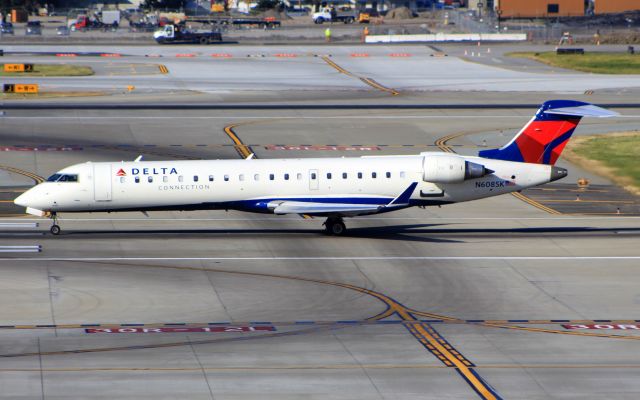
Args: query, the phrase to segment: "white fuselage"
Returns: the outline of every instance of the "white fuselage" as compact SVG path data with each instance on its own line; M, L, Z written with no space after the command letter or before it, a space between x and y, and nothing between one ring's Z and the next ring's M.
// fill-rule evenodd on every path
M57 174L73 176L66 181L44 182L31 189L17 199L15 203L29 208L30 212L148 211L153 210L235 209L254 212L273 212L275 204L287 201L326 204L387 204L413 184L418 183L405 206L447 204L499 195L546 183L551 180L551 166L513 162L435 153L424 153L413 156L390 156L347 158L273 159L179 161L107 162L77 164L61 170ZM482 165L494 172L485 176L456 183L433 183L424 180L425 158L438 156L457 157Z

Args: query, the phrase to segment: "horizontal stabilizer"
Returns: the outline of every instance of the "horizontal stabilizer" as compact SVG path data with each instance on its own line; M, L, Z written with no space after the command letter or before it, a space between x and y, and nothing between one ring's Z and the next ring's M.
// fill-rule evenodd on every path
M590 104L586 104L581 106L569 107L565 107L545 110L544 113L547 114L566 115L570 116L591 117L603 118L619 116L621 114Z

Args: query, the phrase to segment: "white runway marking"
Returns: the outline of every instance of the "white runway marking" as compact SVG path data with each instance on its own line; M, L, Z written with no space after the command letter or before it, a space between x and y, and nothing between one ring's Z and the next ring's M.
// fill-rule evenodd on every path
M0 253L23 253L40 252L41 250L41 246L37 245L17 245L13 246L0 246Z
M476 261L480 260L499 261L573 261L606 260L610 261L617 260L640 260L640 255L638 256L444 256L440 257L436 256L383 256L377 257L355 256L333 257L216 257L53 257L31 258L10 258L0 259L0 261L69 261L89 262L112 261L397 261Z
M33 229L38 227L39 225L38 223L34 222L17 223L11 222L0 222L0 228L22 228Z

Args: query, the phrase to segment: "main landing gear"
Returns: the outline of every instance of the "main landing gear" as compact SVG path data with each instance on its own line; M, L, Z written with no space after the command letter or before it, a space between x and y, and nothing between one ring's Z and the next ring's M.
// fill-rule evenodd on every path
M339 236L343 235L346 231L346 227L342 219L338 217L330 217L324 222L325 229L327 234L332 235Z
M52 213L50 217L52 219L53 223L53 224L50 229L51 234L55 235L59 235L61 231L61 229L59 225L57 223L57 217L56 213Z

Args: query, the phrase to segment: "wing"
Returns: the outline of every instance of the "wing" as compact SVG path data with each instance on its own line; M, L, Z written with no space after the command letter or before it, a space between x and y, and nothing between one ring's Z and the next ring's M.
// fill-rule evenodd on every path
M339 203L305 202L287 201L277 202L273 208L274 214L282 215L285 214L301 214L321 216L328 215L353 216L370 214L374 214L385 210L403 208L409 205L410 198L418 183L414 181L408 188L387 204L361 204Z

